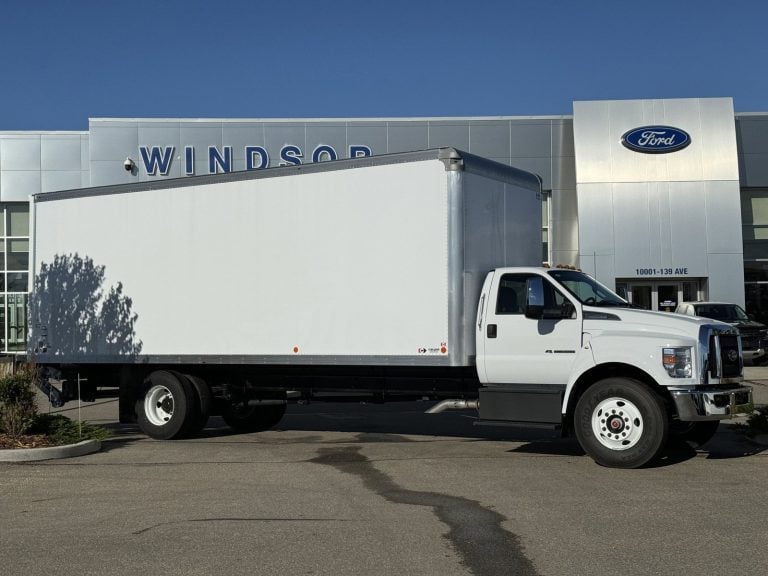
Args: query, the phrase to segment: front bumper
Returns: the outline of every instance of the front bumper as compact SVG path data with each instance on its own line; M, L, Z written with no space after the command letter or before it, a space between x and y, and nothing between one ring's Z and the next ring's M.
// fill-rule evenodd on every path
M727 419L739 414L751 413L754 409L751 387L744 387L725 389L702 389L679 391L670 391L676 406L680 421L694 421Z

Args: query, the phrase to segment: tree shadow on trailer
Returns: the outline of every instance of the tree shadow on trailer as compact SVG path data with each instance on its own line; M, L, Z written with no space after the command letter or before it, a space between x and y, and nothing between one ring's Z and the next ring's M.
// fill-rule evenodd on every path
M132 299L125 294L121 282L111 286L105 286L105 267L94 263L93 259L76 254L56 255L53 261L41 263L38 274L34 277L34 286L30 301L30 317L33 330L29 347L33 352L33 358L40 363L77 363L85 359L120 359L123 363L140 354L143 346L141 341L136 339L135 324L139 316L134 312ZM41 390L52 398L56 393L43 376L40 383Z

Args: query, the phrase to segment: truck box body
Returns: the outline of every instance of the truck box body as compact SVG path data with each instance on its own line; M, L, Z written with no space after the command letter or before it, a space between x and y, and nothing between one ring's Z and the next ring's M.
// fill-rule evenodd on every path
M413 366L471 366L475 357L474 331L479 293L486 273L496 266L523 266L540 264L541 184L536 176L449 148L327 163L41 194L33 197L31 271L36 282L32 298L30 351L38 363L249 364L311 364Z

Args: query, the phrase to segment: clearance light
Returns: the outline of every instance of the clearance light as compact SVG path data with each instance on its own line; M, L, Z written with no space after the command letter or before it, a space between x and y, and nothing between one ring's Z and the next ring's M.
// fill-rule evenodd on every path
M681 347L677 348L663 348L662 355L662 363L669 376L673 378L691 378L693 374L692 354L690 347Z

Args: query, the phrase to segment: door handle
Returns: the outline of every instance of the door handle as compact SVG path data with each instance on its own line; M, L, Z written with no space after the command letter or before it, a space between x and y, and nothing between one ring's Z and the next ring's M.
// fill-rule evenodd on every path
M497 325L495 324L488 324L487 327L487 337L490 338L496 338L497 336Z

